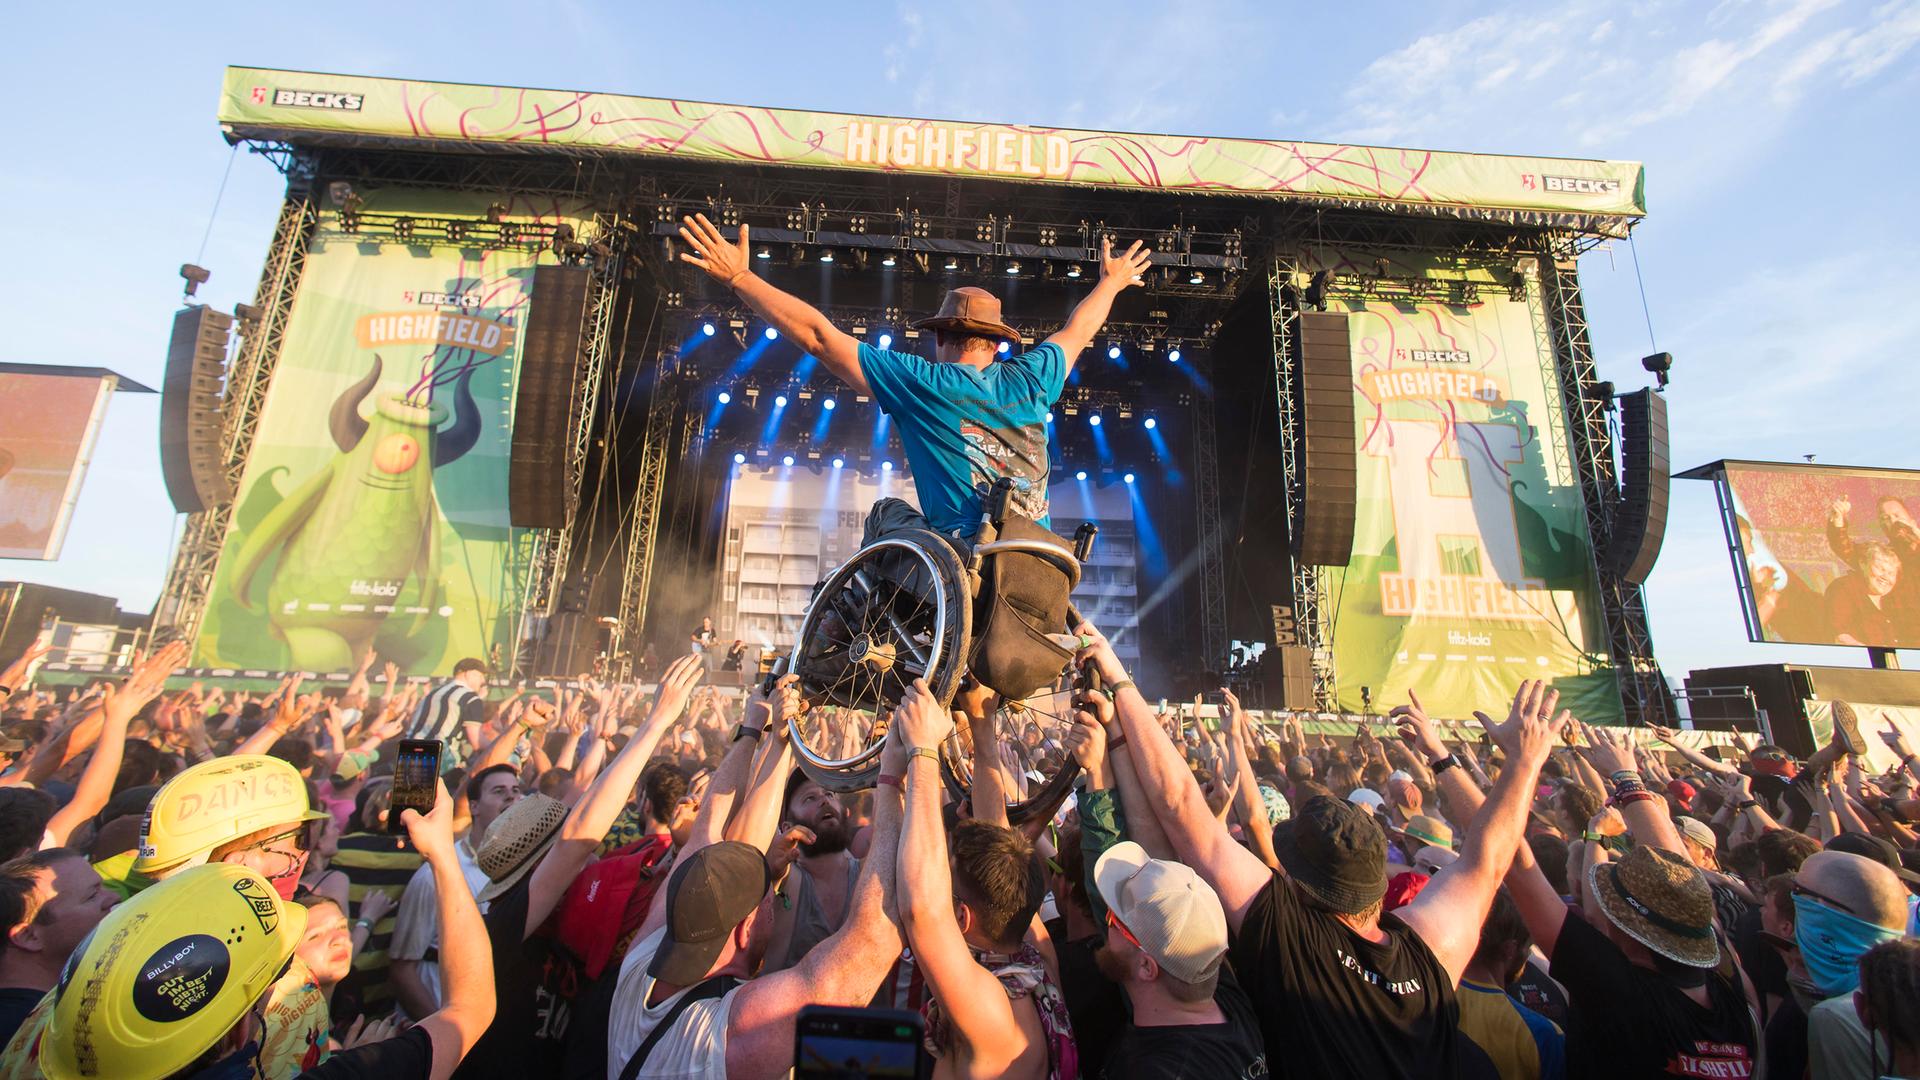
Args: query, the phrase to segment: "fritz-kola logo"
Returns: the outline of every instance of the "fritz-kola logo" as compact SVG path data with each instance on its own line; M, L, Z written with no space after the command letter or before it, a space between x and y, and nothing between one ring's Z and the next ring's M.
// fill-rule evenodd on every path
M404 302L417 304L422 306L472 308L479 308L482 304L482 297L477 293L456 294L441 292L405 290L403 294Z
M365 96L358 93L327 91L304 90L256 86L251 88L250 96L253 104L266 104L270 100L272 105L281 106L326 109L344 111L360 111Z

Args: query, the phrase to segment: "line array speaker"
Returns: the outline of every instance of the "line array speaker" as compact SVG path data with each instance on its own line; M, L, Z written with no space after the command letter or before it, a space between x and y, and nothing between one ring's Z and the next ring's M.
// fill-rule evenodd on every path
M573 424L573 392L577 380L585 323L589 271L586 267L545 265L535 268L531 307L522 343L512 431L509 476L509 517L514 527L557 528L567 525L576 494L567 482L566 455Z
M166 490L177 511L191 514L231 500L233 494L222 462L221 435L222 385L225 371L228 341L234 317L202 305L188 305L175 315L162 387L160 427L160 458Z
M1302 312L1299 321L1299 341L1302 435L1305 478L1304 519L1294 525L1298 556L1305 564L1345 566L1350 558L1354 533L1357 493L1357 474L1353 378L1347 314L1340 312Z
M1648 388L1618 397L1621 412L1623 492L1606 550L1606 568L1623 581L1636 584L1644 582L1653 567L1662 546L1668 511L1670 470L1667 406L1665 398Z
M1294 645L1280 645L1265 651L1262 656L1268 702L1279 701L1279 707L1291 711L1312 711L1315 707L1311 658L1311 650L1304 646Z

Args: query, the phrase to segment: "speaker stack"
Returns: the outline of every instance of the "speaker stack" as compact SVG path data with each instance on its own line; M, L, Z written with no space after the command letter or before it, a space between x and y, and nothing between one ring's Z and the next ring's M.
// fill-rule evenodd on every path
M1622 499L1617 508L1605 555L1609 571L1623 581L1633 584L1643 583L1653 567L1663 542L1669 500L1670 464L1666 398L1649 388L1619 396L1622 439Z
M1292 523L1298 559L1308 565L1345 566L1351 556L1357 500L1357 475L1354 395L1348 321L1345 312L1301 312L1298 337L1301 432L1304 462L1303 520Z
M512 429L509 475L509 516L512 526L532 528L561 528L567 524L575 495L568 481L566 463L567 447L574 422L573 403L585 327L589 269L577 266L544 265L535 268L531 308L523 333Z
M221 440L222 385L233 316L201 305L188 305L175 315L162 389L160 428L160 457L165 487L177 511L193 514L231 500L233 494L224 468Z

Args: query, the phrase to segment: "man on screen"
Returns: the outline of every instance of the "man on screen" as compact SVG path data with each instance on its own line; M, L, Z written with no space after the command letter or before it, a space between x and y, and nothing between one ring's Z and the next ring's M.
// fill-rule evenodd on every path
M815 308L752 273L747 225L741 224L738 244L728 242L704 216L687 217L679 235L691 250L680 256L731 289L778 330L858 392L870 394L897 426L922 503L918 512L898 500L882 499L867 518L867 539L904 528L929 527L943 534L967 539L978 531L984 497L1002 476L1013 480L1016 510L1043 525L1047 524L1048 412L1061 393L1077 357L1105 323L1115 298L1147 269L1150 253L1137 242L1117 256L1103 239L1100 278L1060 330L1029 351L1003 356L999 349L1019 341L1019 334L1001 320L999 300L981 288L965 287L951 291L938 314L914 325L934 332L934 359L873 347L841 331Z
M1862 578L1845 589L1839 602L1828 600L1838 643L1853 645L1920 644L1920 528L1901 499L1883 495L1877 502L1877 519L1886 543L1878 545L1885 554L1869 555L1846 530L1851 507L1845 494L1833 502L1827 525L1828 542L1835 556L1854 569L1855 573L1829 586L1829 598L1840 581ZM1888 573L1884 560L1892 557L1894 582L1885 593L1872 593L1876 561L1880 563L1878 577L1883 582ZM1862 592L1869 597L1873 612L1860 610ZM1841 607L1849 609L1849 623L1842 623ZM1882 635L1876 638L1862 637L1855 629Z

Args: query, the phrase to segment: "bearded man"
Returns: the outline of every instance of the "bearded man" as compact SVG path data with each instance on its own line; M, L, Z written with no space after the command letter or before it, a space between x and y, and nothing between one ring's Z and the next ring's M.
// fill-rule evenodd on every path
M861 861L847 849L855 831L852 819L838 796L808 778L804 772L796 769L787 782L783 798L780 831L768 854L769 878L775 883L767 898L774 921L761 971L767 974L797 965L813 947L837 931L845 919Z

